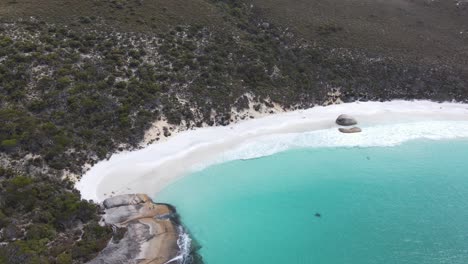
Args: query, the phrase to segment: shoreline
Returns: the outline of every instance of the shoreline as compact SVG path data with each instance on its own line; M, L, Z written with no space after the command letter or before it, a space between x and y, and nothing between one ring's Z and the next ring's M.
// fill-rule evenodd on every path
M207 127L179 132L164 141L153 143L140 150L119 152L109 159L96 164L76 183L76 187L85 199L91 199L97 202L116 195L127 193L146 193L153 197L162 189L188 172L221 162L238 159L266 156L295 147L324 146L356 146L391 145L418 138L449 138L468 137L468 105L459 103L439 103L427 101L398 101L384 102L359 102L325 106L319 106L308 109L269 115L261 118L242 121L228 126ZM339 114L349 114L355 117L364 132L352 135L345 135L338 132L335 120ZM448 126L438 122L449 122L456 121ZM374 135L388 133L380 138ZM299 137L303 134L309 134L307 138Z

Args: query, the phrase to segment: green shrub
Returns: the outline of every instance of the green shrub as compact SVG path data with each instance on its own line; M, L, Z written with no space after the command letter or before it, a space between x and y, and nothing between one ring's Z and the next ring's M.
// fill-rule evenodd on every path
M12 148L17 146L18 142L16 139L9 139L1 141L1 147L6 148Z
M54 238L56 234L56 232L52 226L45 224L33 224L28 227L26 231L26 239L29 240L35 240L46 239L50 240Z
M2 211L1 209L0 212L0 229L1 229L9 224L9 219Z
M68 77L62 77L58 79L57 80L57 88L62 89L63 89L69 86L71 83L72 82L70 78Z
M23 176L17 176L7 181L7 186L10 185L12 190L17 191L19 191L20 188L23 188L33 183L33 179L29 177Z
M70 253L66 252L63 252L57 256L56 263L59 264L72 264L72 255Z
M0 37L0 47L6 47L12 44L13 44L13 40L9 37L5 36L1 36L3 37Z

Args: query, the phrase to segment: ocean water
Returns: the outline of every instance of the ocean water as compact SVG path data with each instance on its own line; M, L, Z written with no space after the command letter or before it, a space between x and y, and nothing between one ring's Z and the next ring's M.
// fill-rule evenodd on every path
M200 252L207 264L287 264L304 263L337 264L443 264L468 264L468 140L412 140L394 147L327 147L294 149L261 158L232 161L212 166L190 174L166 188L154 198L159 202L167 202L176 206L184 224L202 247Z

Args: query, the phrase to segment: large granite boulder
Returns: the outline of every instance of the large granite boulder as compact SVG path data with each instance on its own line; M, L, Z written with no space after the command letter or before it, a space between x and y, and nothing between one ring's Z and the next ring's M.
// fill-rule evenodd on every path
M145 194L126 194L124 195L120 195L105 199L103 203L103 204L106 209L108 209L121 206L130 205L134 205L144 203L152 200Z
M345 126L352 126L357 124L357 123L356 119L351 116L344 114L341 115L337 117L336 122L338 125Z

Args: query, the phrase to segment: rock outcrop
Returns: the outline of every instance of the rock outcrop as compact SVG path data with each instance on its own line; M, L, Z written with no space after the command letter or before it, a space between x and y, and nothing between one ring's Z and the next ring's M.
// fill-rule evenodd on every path
M352 126L357 124L357 123L356 119L348 115L344 114L341 115L337 117L336 122L338 125L345 126Z
M112 241L107 246L96 258L89 262L89 264L125 263L136 264L172 264L181 263L180 250L178 243L179 236L182 231L179 227L174 209L170 205L154 203L146 194L131 194L127 195L121 195L106 199L103 203L105 210L105 214L103 219L106 225L111 225L116 228L126 228L127 230L123 237L118 242Z
M362 132L361 128L357 127L354 127L350 128L339 128L338 130L343 133L357 133Z

